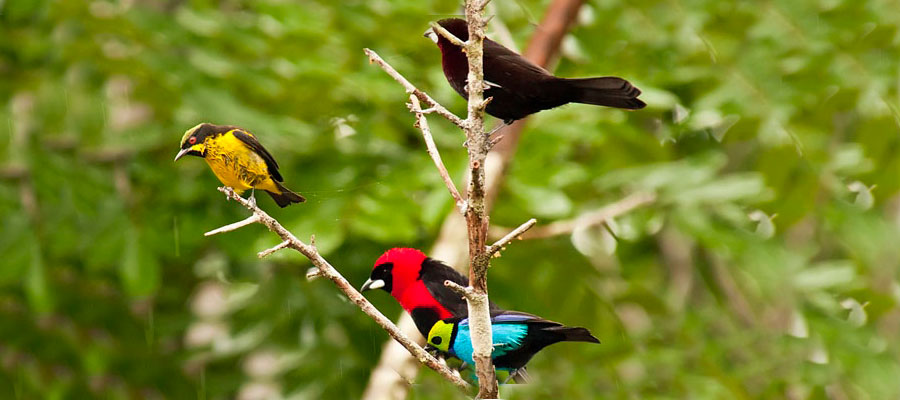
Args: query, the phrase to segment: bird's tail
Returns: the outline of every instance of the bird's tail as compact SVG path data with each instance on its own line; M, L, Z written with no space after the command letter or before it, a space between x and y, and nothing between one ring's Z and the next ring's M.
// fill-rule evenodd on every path
M571 101L579 103L599 105L632 110L644 108L646 104L637 98L642 92L626 80L618 77L599 77L597 78L567 79L563 79L573 91L573 97Z
M302 196L288 189L281 183L273 180L275 182L275 186L282 192L280 193L276 193L269 191L266 192L271 196L278 206L283 208L293 203L303 203L306 199Z
M560 334L564 338L559 341L585 342L596 343L600 343L600 341L589 332L586 328L580 327L575 327L560 326L547 328L544 330Z

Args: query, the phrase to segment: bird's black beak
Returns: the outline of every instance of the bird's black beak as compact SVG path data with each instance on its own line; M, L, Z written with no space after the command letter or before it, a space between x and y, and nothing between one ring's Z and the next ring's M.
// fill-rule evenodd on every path
M378 289L382 288L386 285L385 284L384 280L379 279L375 280L369 279L361 286L360 292L365 292L363 291Z
M190 148L187 148L180 150L174 159L175 162L192 151L192 148L188 147Z

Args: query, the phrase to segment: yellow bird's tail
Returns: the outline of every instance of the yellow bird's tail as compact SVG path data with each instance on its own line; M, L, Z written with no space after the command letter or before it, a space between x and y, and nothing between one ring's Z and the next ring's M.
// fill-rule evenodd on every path
M279 182L273 180L276 186L282 193L277 193L270 191L266 192L271 196L278 206L283 208L293 203L303 203L306 199L302 196L288 189Z

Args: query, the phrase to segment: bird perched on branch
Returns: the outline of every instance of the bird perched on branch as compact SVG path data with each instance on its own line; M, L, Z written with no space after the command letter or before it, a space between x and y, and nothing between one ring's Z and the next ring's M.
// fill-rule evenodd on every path
M463 286L468 286L468 279L448 265L428 257L420 250L409 248L393 248L382 254L377 260L368 280L363 285L360 291L375 289L381 289L391 294L412 317L421 334L426 337L434 324L440 320L453 317L464 317L468 315L467 303L464 298L444 285L445 280L449 280ZM497 311L502 310L491 302L491 309Z
M643 108L646 104L637 98L642 92L626 80L618 77L606 77L571 79L557 77L511 50L485 37L483 44L483 70L485 86L484 97L493 99L487 104L486 113L502 120L506 125L536 112L561 106L568 103L582 103L633 110ZM442 65L445 76L454 90L464 97L468 97L466 88L468 71L468 61L463 49L430 28L425 34L436 43L442 53ZM464 42L468 40L468 26L466 20L450 18L436 23Z
M600 343L585 327L570 327L529 314L515 311L492 312L491 323L493 349L491 357L498 374L498 379L503 380L500 376L508 373L508 377L515 377L535 354L547 346L561 341ZM454 317L436 322L430 331L426 341L429 346L458 358L470 365L474 365L471 333L467 318Z
M272 156L250 132L234 126L224 126L202 123L186 131L181 141L181 149L175 157L175 161L186 155L203 157L216 176L224 185L232 188L238 195L249 189L258 189L265 190L281 208L293 203L300 203L305 201L304 197L288 189L281 183L283 179L278 170L278 165ZM251 202L256 200L251 193Z

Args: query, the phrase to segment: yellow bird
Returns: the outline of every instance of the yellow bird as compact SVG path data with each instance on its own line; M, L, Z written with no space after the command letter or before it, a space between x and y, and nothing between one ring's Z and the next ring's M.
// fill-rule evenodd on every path
M175 161L186 155L203 157L216 176L224 185L233 189L238 195L249 189L258 189L265 190L281 208L293 203L305 202L305 198L282 185L283 179L278 170L278 165L272 156L250 132L234 126L222 126L206 123L202 123L186 131L181 141L181 149L175 157ZM251 201L256 201L251 193Z

